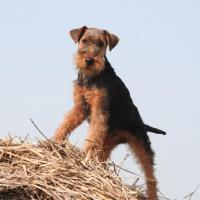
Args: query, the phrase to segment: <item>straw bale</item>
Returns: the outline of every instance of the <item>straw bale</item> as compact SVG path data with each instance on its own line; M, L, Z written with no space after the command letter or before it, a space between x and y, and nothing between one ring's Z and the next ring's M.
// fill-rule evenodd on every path
M10 138L0 140L0 200L27 200L31 199L50 200L133 200L144 199L136 189L130 189L127 185L123 184L120 178L113 170L109 169L101 164L96 160L91 160L79 149L66 142L60 145L51 140L39 141L35 145L25 141Z

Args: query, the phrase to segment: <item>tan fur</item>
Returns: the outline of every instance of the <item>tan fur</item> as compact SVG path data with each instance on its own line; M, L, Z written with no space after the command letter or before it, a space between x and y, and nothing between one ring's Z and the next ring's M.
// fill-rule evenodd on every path
M124 139L129 145L131 149L135 155L139 162L146 178L148 200L157 200L157 182L154 173L154 169L152 163L152 159L153 159L150 154L146 151L143 144L141 140L138 139L130 133L125 131L118 131L121 133L118 133L119 137L121 136L121 139Z
M106 35L101 31L99 31L95 29L88 30L87 29L79 42L79 47L77 52L75 56L75 61L76 67L86 75L93 75L97 74L103 70L105 58L104 58L107 46L106 37ZM85 63L85 59L90 57L93 58L95 63L93 67L89 68L87 68ZM84 43L87 43L85 42L90 43L88 47L86 48L85 49Z
M102 162L105 162L109 157L113 149L119 144L128 143L132 151L135 155L138 160L146 178L148 200L157 200L157 182L154 173L154 169L152 163L152 158L145 149L144 146L140 140L135 137L131 133L121 130L116 131L113 135L107 135L107 136L104 141L103 150L101 154Z
M95 67L94 65L93 70L89 69L86 68L85 63L86 56L85 54L81 52L77 52L75 56L75 59L76 67L81 70L81 71L85 73L84 74L89 76L97 74L103 70L104 66L104 56L96 57L96 56L94 57L95 63Z
M62 123L56 131L54 138L57 141L62 142L67 136L70 133L79 125L81 124L81 123L86 117L83 110L82 99L83 91L82 87L80 87L75 84L74 87L74 107L70 110L72 111L68 112L64 119Z
M91 107L90 122L90 127L88 136L85 145L84 149L87 154L90 154L91 157L95 157L97 156L100 161L104 161L103 151L103 147L105 139L107 135L107 125L108 113L102 109L102 107L103 99L106 98L107 93L103 90L91 89L93 90L86 91L85 96Z

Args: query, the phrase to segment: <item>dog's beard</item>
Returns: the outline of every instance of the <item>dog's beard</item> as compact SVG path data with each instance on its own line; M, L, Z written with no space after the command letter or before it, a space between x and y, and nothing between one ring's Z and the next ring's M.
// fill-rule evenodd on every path
M90 65L87 65L85 61L86 58L85 58L84 54L78 53L78 51L75 55L75 64L77 69L83 73L88 76L94 76L98 74L102 71L104 70L105 66L105 56L101 55L103 56L98 56L94 57L94 63Z

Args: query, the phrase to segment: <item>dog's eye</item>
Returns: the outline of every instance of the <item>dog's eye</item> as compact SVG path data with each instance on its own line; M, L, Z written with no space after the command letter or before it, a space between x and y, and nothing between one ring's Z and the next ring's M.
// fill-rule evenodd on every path
M101 47L105 44L101 41L99 41L98 44L99 47Z
M87 42L86 38L85 40L84 38L82 41L83 44L86 44Z

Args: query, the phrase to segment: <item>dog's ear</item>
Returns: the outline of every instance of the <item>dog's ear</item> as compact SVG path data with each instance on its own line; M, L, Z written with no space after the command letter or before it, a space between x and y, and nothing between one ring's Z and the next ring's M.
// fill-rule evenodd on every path
M88 27L84 26L83 27L76 29L71 30L70 33L71 38L73 39L76 44L79 40L80 40L84 33L87 28Z
M118 43L119 42L119 38L115 35L111 33L110 33L106 30L104 30L107 42L107 43L109 47L110 52Z

